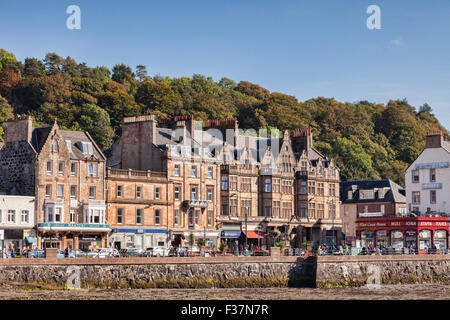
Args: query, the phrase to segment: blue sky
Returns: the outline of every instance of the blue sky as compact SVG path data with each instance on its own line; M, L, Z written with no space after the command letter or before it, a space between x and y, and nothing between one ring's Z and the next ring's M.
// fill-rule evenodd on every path
M12 52L21 60L27 57L43 58L47 52L55 52L64 57L70 56L79 62L86 62L89 66L104 65L111 68L114 64L124 63L134 67L139 64L145 64L151 75L158 74L171 77L190 76L195 73L211 76L217 81L224 76L237 81L244 80L256 83L270 90L294 95L301 101L317 96L334 97L340 101L367 100L386 104L389 99L406 99L417 108L425 102L430 104L443 125L450 129L450 0L421 1L391 0L354 1L316 0L276 1L256 0L112 1L95 0L9 1L3 0L0 4L0 47ZM66 29L66 8L73 3L81 8L81 30ZM368 30L366 9L373 3L381 8L381 30Z

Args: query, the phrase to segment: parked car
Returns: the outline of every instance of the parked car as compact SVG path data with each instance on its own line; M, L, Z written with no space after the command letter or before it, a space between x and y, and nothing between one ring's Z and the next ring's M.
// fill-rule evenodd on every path
M129 248L127 249L121 249L119 252L119 256L122 257L128 257L133 256L137 257L142 256L142 250L135 248Z
M71 252L74 256L74 257L78 258L80 257L84 257L88 254L80 249L72 249Z
M142 256L149 257L165 257L169 256L170 250L169 248L161 247L155 247L153 248L147 248L145 252L143 252Z
M40 249L26 249L24 255L26 256L24 257L39 258L45 258L45 251Z
M196 256L200 256L200 249L197 247L179 247L178 250L178 255L182 257L189 257Z
M119 257L119 253L117 249L113 248L101 248L96 251L96 253L91 257L98 258L104 258Z
M58 250L57 253L57 258L65 258L65 251L63 250ZM75 258L75 254L74 256L73 254L69 252L68 257L69 258Z

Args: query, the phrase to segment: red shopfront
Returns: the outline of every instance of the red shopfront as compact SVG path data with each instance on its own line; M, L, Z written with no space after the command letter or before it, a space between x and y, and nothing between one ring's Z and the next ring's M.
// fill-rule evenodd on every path
M357 239L361 240L361 246L366 247L370 245L373 247L377 246L380 247L408 248L412 246L421 253L425 253L429 247L431 250L435 245L437 250L447 250L449 243L449 218L441 217L379 217L375 218L356 218L356 229Z

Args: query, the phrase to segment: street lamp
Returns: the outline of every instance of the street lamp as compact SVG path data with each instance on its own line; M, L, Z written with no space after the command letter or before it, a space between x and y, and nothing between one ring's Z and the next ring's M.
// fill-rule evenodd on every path
M332 216L332 232L333 246L335 246L336 242L334 226L335 211L335 207L334 210L331 210ZM327 200L327 204L332 205L334 205L334 199L330 200Z

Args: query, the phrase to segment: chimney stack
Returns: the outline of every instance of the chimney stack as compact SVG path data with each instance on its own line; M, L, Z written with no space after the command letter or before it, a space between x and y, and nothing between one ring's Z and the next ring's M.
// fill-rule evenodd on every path
M9 142L22 141L29 141L30 143L33 129L32 124L32 120L31 116L26 118L17 118L13 120L8 121L5 125L6 129L5 139L5 143Z
M441 131L437 131L435 132L429 132L426 137L426 143L425 148L438 148L442 147L444 140L444 139L443 135Z

